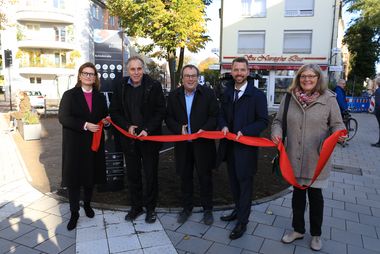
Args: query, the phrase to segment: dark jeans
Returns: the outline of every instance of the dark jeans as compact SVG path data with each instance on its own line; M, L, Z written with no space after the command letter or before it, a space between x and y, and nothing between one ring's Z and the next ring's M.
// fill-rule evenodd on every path
M141 208L145 206L147 210L154 210L156 206L158 191L157 169L158 167L159 150L157 144L147 141L135 141L129 145L134 147L129 147L127 151L124 151L126 164L129 194L130 192L131 206L134 208ZM142 169L144 170L145 184L145 195L143 195L143 186Z
M232 148L227 156L228 173L230 185L233 197L235 204L235 209L237 212L237 219L239 223L246 224L248 223L251 209L252 190L253 188L254 175L252 172L252 168L248 166L243 168L237 168L235 165L235 160Z
M78 212L80 208L79 204L80 196L80 187L71 187L73 188L68 188L69 198L70 210L73 214L73 212ZM90 204L92 197L93 191L93 187L83 187L84 191L84 195L83 200L85 205Z
M292 225L295 231L304 235L305 231L305 223L304 216L306 205L306 191L308 196L309 202L310 231L311 236L321 236L321 230L323 218L323 214L324 202L321 188L310 188L303 190L293 187L292 205L293 213L293 220Z
M201 204L204 210L212 210L213 206L212 201L213 188L212 181L212 172L211 168L201 168L196 164L194 156L194 147L192 142L187 142L186 153L186 168L180 172L181 182L181 187L183 207L185 209L191 211L193 207L193 172L195 167L197 173L200 187L200 198Z

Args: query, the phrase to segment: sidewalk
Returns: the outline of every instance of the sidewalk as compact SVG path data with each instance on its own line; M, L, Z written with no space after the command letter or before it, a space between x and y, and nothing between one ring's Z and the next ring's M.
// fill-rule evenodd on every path
M0 172L0 253L166 253L245 253L315 253L309 249L310 234L306 234L304 239L288 245L282 244L280 240L284 233L291 230L291 194L281 197L269 202L253 206L247 232L242 238L232 241L227 237L235 224L219 221L220 215L229 213L231 211L222 211L214 212L215 222L211 227L201 223L202 213L194 213L187 222L181 225L176 222L176 213L159 212L159 221L151 225L145 224L143 215L133 224L124 221L125 211L97 210L95 219L86 219L82 210L77 230L69 232L65 229L69 214L68 205L36 191L28 184L18 152L1 116L0 119L0 157L1 161ZM346 148L337 146L332 157L333 166L336 168L330 179L329 188L324 191L325 203L322 239L324 246L320 253L347 254L362 254L380 253L380 149L369 146L377 140L377 125L374 115L363 114L352 114L359 122L359 132Z

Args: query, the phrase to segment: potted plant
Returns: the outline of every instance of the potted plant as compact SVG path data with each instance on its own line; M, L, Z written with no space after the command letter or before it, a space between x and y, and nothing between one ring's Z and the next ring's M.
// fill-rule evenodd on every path
M21 120L21 121L18 122L18 126L17 126L20 133L24 140L33 140L40 139L41 137L41 126L38 114L36 112L28 111L26 112L25 112Z

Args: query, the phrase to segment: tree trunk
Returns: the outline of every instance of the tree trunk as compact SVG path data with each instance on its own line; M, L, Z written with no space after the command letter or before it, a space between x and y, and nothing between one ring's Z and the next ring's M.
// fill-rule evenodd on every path
M177 85L176 84L176 73L175 75L176 67L176 56L175 51L168 51L167 59L169 66L169 71L171 83L171 91L175 89Z
M184 59L184 55L185 49L186 48L182 47L181 46L179 56L178 67L176 73L176 79L177 83L176 85L178 84L180 80L180 76L183 65Z

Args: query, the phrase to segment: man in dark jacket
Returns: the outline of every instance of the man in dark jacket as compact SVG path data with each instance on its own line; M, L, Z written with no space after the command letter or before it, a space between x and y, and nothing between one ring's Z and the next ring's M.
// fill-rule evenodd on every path
M204 131L215 130L217 126L218 106L214 92L209 88L198 84L199 70L193 65L185 65L182 70L182 86L170 93L168 100L166 122L168 129L175 134L187 134L196 133ZM177 172L180 176L181 180L181 186L183 209L179 214L177 219L178 223L184 223L191 214L193 207L193 167L196 169L200 185L200 192L201 204L204 210L203 222L207 225L213 224L212 206L212 169L215 165L216 148L214 140L206 139L196 139L198 140L179 142L175 143L175 155Z
M219 127L225 134L230 131L237 134L236 140L244 135L249 136L259 136L262 131L267 127L268 123L267 101L264 93L255 87L253 81L246 81L249 74L248 62L245 58L239 57L233 60L231 73L234 81L227 83L223 96L221 98L221 110L219 120ZM239 238L244 234L250 213L252 192L253 178L257 170L257 147L248 146L237 142L222 140L219 149L219 156L227 159L229 179L235 204L235 208L230 215L220 217L222 221L232 221L237 219L237 223L229 236L232 240Z
M338 82L336 88L335 86L335 91L337 100L342 116L344 115L342 114L348 110L348 108L346 100L346 94L345 90L346 82L344 79L340 79Z
M374 111L377 120L379 129L379 133L378 142L370 145L380 148L380 77L379 77L375 79L375 85L377 88L374 95L375 97L375 113Z
M144 61L139 57L135 56L128 59L126 66L130 76L124 79L122 83L118 84L115 88L111 104L109 109L111 118L117 125L126 130L131 134L140 137L150 135L157 135L161 134L162 128L162 122L165 112L165 101L161 85L158 81L151 79L148 75L144 74ZM156 219L155 209L158 193L158 189L157 172L160 143L154 142L133 140L122 135L121 141L127 168L128 187L130 195L131 205L131 209L125 217L126 221L131 221L137 218L143 211L143 205L147 208L145 221L148 223L154 223ZM146 192L143 196L142 169L144 169L144 173L146 185Z

